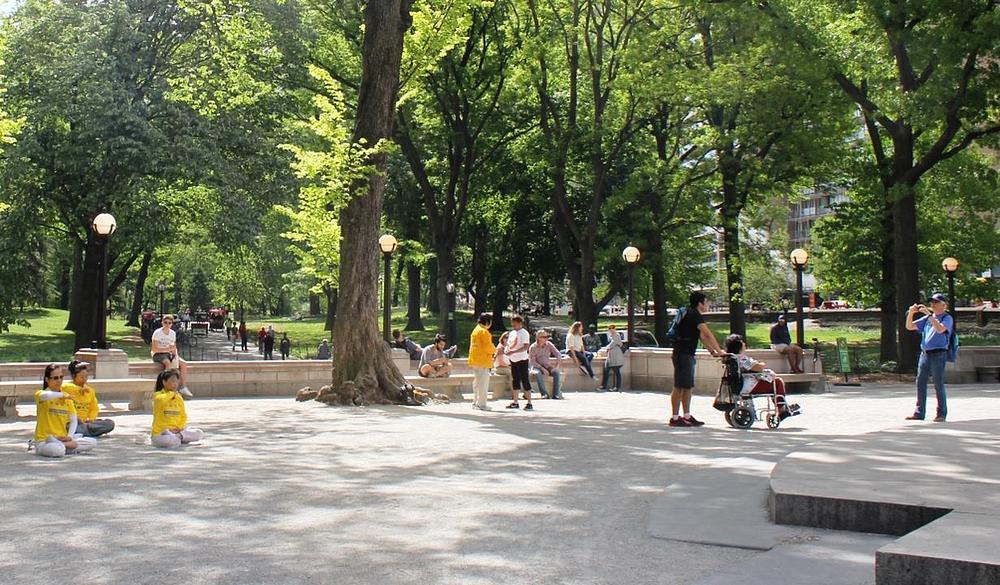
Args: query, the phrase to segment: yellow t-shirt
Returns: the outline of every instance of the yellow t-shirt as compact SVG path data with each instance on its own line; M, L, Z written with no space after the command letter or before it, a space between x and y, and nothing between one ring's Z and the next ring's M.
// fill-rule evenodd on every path
M175 391L163 390L154 393L153 404L153 413L152 436L161 434L165 430L176 428L183 429L186 425L186 413L183 397Z
M35 394L37 413L35 435L35 441L45 441L50 436L60 437L67 436L70 416L77 414L73 400L67 397L46 401L41 401L41 393L46 390L39 389Z
M492 367L494 354L496 349L492 341L492 337L488 329L481 325L477 324L470 336L470 347L468 361L469 367L475 367L488 368Z
M99 411L98 401L94 389L89 384L81 387L71 381L65 381L62 385L62 391L71 395L77 411L78 417L81 422L89 422L94 420L98 417Z

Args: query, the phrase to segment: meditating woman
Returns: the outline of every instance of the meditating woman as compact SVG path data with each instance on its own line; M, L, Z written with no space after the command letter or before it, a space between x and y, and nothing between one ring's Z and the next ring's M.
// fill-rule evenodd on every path
M43 387L35 393L37 412L35 434L31 443L37 455L45 457L62 457L69 454L86 452L96 446L96 439L77 433L78 422L76 409L72 397L61 389L64 376L62 366L50 363L44 370L43 379Z
M204 437L203 430L187 427L187 420L184 399L178 391L179 379L179 374L176 370L170 369L160 373L156 381L153 403L153 420L151 436L151 442L154 446L164 448L172 448L188 443L199 441Z
M97 397L94 388L88 384L90 364L88 362L75 360L70 362L68 367L72 380L63 382L61 390L71 396L77 412L78 422L77 432L87 437L96 437L110 432L115 426L115 422L110 419L98 419L99 409Z

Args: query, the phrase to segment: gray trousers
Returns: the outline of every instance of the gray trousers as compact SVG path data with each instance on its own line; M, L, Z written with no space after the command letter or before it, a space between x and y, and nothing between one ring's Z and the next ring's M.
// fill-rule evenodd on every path
M115 422L110 419L95 419L94 421L86 422L79 422L77 429L77 433L81 434L86 437L96 437L111 432L115 426Z

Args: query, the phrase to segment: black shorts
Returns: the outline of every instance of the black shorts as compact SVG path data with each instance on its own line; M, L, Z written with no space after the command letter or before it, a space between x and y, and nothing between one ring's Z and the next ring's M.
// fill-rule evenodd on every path
M696 359L694 355L674 352L672 358L674 369L674 387L682 389L693 389L695 385L695 375Z
M174 357L173 353L163 352L161 353L153 353L152 359L155 363L160 364L165 360L173 362Z

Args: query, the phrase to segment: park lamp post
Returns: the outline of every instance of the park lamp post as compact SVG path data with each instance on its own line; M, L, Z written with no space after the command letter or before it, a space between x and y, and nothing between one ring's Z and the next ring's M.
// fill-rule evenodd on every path
M950 310L953 319L953 323L957 323L957 309L955 305L955 292L954 288L955 274L961 264L955 257L947 257L942 262L942 267L947 276L948 282L948 287Z
M390 269L391 257L397 247L398 243L397 239L392 234L384 234L378 240L379 247L383 255L384 267L383 308L383 337L388 342L392 341L390 335L391 310L390 304L391 292L391 271Z
M446 290L448 294L447 301L447 330L445 333L449 343L454 345L456 342L457 333L455 316L456 306L456 285L449 281L446 285Z
M107 325L107 277L109 254L109 238L115 231L117 227L115 218L110 213L100 213L94 219L91 226L94 232L97 246L97 278L99 294L98 294L95 314L94 347L100 349L107 349L108 345L106 337Z
M797 333L796 337L797 343L800 347L804 347L804 328L803 305L802 299L803 291L803 270L809 259L809 255L807 251L798 247L790 253L790 258L796 273L796 315Z
M162 319L163 314L165 310L165 305L164 296L166 288L165 284L161 282L156 283L156 287L159 293L159 313Z
M628 267L628 289L627 312L628 318L627 337L627 341L630 345L635 343L634 326L634 304L633 300L634 292L634 269L640 258L640 251L635 247L630 245L623 250L622 257Z

